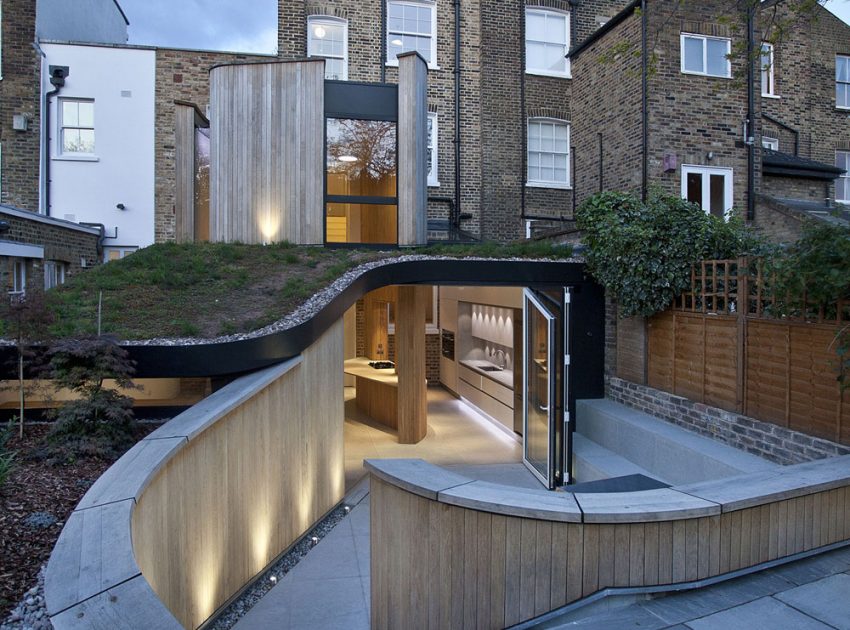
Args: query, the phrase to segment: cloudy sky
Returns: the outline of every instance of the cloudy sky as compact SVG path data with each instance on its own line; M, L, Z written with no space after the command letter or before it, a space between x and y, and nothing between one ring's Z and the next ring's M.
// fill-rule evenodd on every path
M130 20L130 43L243 52L274 53L277 45L277 0L118 0ZM826 7L850 25L850 0L828 0Z

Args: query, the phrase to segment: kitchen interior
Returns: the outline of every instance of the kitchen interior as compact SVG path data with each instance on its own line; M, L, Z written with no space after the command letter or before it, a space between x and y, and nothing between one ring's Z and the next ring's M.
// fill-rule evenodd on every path
M346 467L361 469L363 457L419 457L438 464L497 464L521 462L522 403L522 287L393 286L374 290L349 309L345 316L346 432Z

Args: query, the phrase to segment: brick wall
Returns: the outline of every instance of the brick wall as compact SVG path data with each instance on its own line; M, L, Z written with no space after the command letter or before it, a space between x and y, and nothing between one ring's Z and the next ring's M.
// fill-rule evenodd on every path
M617 378L609 378L606 384L606 396L612 400L639 410L677 425L780 464L786 465L841 455L850 454L850 448L775 425L699 403Z
M834 165L836 149L850 149L850 112L835 108L835 54L850 55L850 27L821 7L815 9L814 17L795 15L784 3L777 5L777 20L788 24L774 47L774 73L778 98L761 98L763 112L798 130L800 155ZM764 133L780 139L780 152L793 153L793 134L778 132L766 122ZM766 12L762 26L768 40L778 37L776 29L770 31L772 13Z
M2 163L0 167L0 202L28 210L37 211L39 202L39 156L40 100L39 93L40 71L39 57L33 46L35 38L35 0L5 0L2 4L2 79L0 83L0 146L2 150ZM22 113L30 118L29 128L26 132L12 130L13 116Z
M639 192L641 183L642 144L640 58L628 52L619 52L620 48L627 48L631 51L640 50L641 25L639 17L633 16L619 24L573 59L572 112L577 122L573 129L576 198L579 203L601 189ZM600 154L602 180L600 184Z
M0 209L0 220L9 224L9 231L2 235L2 240L40 246L44 246L44 261L60 261L67 264L66 280L83 271L80 258L85 258L87 265L95 265L100 263L101 258L97 250L99 235L64 226L59 222L48 222L34 218L22 217ZM27 259L27 291L42 291L44 286L44 270L42 260ZM2 290L7 291L12 287L11 269L9 259L3 256L0 268Z
M175 189L176 185L175 146L175 100L189 101L197 105L204 112L209 102L209 71L213 65L232 63L275 60L273 56L169 49L156 49L155 126L155 242L171 241L175 240Z
M763 236L776 243L784 243L796 241L801 235L802 226L805 216L763 195L758 195L756 202L756 212L754 225Z

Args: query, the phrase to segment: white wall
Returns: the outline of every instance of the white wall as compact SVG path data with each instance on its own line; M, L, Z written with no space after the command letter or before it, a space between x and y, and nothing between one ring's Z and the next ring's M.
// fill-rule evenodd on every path
M51 91L47 69L51 65L69 66L69 76L59 94L51 98L50 115L50 215L62 219L105 224L107 234L105 247L143 247L154 243L154 214L155 50L75 45L43 44L43 91ZM57 102L63 98L94 99L95 148L93 158L62 155ZM117 204L124 204L125 210L118 210Z

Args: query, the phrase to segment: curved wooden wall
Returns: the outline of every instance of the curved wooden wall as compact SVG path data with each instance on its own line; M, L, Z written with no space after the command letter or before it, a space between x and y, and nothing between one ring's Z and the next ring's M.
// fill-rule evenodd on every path
M569 494L511 488L468 479L418 460L377 460L366 463L371 471L371 566L372 628L502 628L526 621L610 587L658 587L710 578L850 540L850 456L780 468L775 471L686 486L631 493Z
M286 240L298 244L323 244L324 238L324 59L217 66L210 73L211 102L210 239L214 241L253 243L268 243Z

